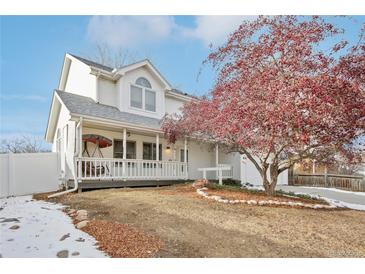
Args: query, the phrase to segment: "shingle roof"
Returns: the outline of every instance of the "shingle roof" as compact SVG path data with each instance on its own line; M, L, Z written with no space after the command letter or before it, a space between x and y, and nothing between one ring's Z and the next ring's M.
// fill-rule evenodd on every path
M113 120L115 121L129 123L141 126L143 126L155 129L160 129L160 124L161 120L154 118L147 117L135 114L124 112L119 111L119 109L115 107L101 104L95 102L92 98L58 90L54 91L56 92L69 111L74 114L83 115Z
M90 66L98 68L106 71L111 72L115 69L114 68L107 66L101 64L84 58L71 54L70 55L84 63Z
M176 93L182 95L196 99L198 99L198 97L193 95L191 95L187 93L180 90L174 89L171 90L172 93Z
M101 69L106 71L111 72L115 69L114 68L107 66L101 64L94 61L90 60L77 56L73 54L70 54L70 55L84 63L90 66ZM193 98L197 99L197 96L191 95L187 93L176 89L172 89L171 92ZM120 68L122 68L127 67L137 63L142 62L149 59L145 59L134 63L128 64ZM149 61L152 66L154 65ZM156 67L155 69L157 70Z

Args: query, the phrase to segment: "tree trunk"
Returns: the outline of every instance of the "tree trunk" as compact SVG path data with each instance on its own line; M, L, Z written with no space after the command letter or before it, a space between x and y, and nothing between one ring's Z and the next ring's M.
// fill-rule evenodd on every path
M275 194L275 192L276 182L271 182L267 181L267 184L264 184L265 192L268 196L274 196Z
M265 190L265 193L269 196L274 196L275 194L275 189L277 184L278 174L278 165L274 164L271 164L270 167L270 181L267 177L267 175L266 173L267 169L264 169L265 173L262 174L263 181L263 185Z

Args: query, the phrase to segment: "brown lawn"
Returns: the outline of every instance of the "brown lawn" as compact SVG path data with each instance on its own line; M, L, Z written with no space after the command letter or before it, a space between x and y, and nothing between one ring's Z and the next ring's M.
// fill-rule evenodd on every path
M234 205L220 203L199 197L191 186L181 185L161 188L136 188L96 190L64 196L57 200L76 209L86 209L92 219L127 225L128 229L135 229L137 233L160 240L164 244L158 245L159 251L153 246L154 253L147 255L157 257L365 257L365 212L350 210L318 210L298 208L259 206L238 204ZM136 250L143 248L144 242L135 240ZM122 257L134 256L127 253L120 253ZM110 235L107 241L112 242L114 238ZM233 196L237 194L226 193L226 196ZM102 245L108 245L104 238Z

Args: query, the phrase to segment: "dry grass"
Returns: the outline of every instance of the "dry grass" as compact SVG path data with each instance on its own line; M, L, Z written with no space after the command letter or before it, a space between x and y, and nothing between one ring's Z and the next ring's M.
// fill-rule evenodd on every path
M143 232L147 235L152 235L162 239L164 245L158 252L150 255L156 257L365 257L365 212L350 210L318 210L297 208L275 207L264 207L240 204L236 205L223 204L199 197L191 186L183 185L160 188L108 189L84 192L80 194L67 195L61 198L63 203L77 209L87 209L91 219L102 220L124 224ZM112 245L113 236L108 239Z

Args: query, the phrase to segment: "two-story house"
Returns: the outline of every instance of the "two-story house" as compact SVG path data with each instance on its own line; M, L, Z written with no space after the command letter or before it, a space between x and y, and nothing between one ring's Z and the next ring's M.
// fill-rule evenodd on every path
M167 144L160 127L162 118L167 114L178 112L185 102L196 99L195 97L174 89L149 60L144 60L116 69L70 54L65 54L58 88L54 92L45 137L48 142L52 143L52 150L58 152L60 169L63 180L74 186L77 181L79 188L90 188L141 185L159 185L168 184L179 180L183 181L201 178L202 174L197 168L212 167L223 165L230 166L229 170L224 171L224 176L235 180L250 181L247 176L252 173L254 168L248 162L244 162L238 153L225 153L212 143L202 143L188 137L173 144ZM215 178L217 172L210 172L210 178ZM259 177L257 172L254 176Z

